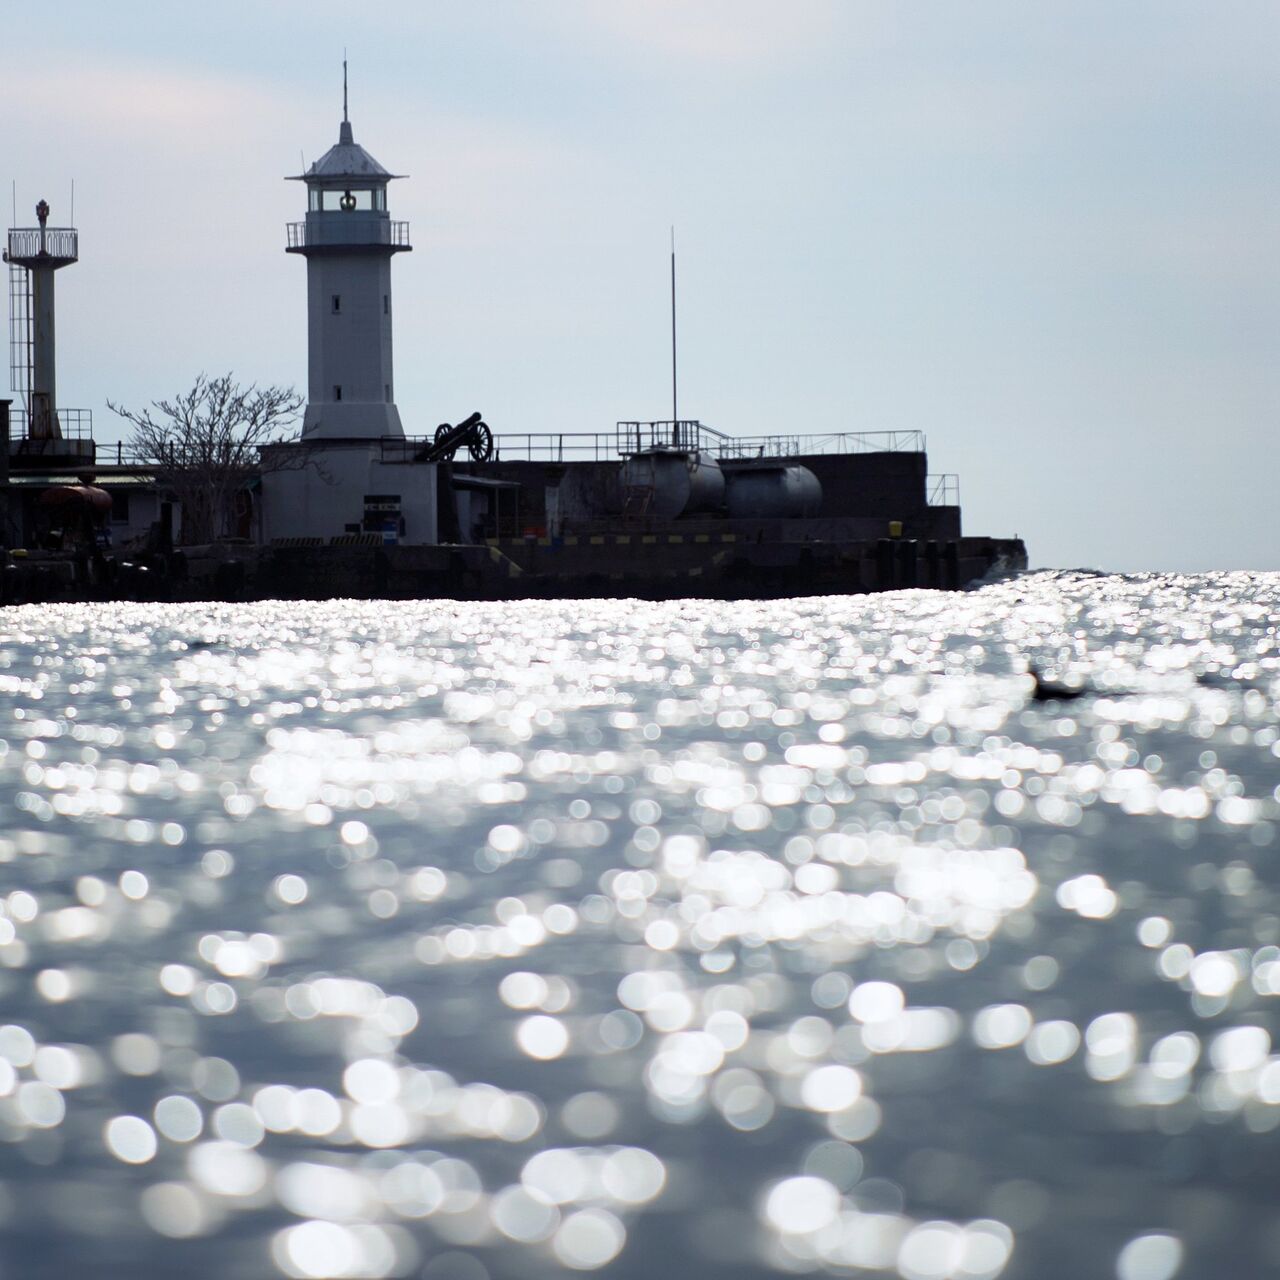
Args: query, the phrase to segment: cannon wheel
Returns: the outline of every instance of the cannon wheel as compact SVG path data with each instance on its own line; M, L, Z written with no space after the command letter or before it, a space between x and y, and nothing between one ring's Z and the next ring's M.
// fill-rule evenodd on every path
M435 432L434 439L437 443L443 438L446 433L453 429L450 423L445 422L438 425Z
M482 420L473 429L468 443L468 447L473 459L477 461L488 461L493 455L493 441L492 432Z

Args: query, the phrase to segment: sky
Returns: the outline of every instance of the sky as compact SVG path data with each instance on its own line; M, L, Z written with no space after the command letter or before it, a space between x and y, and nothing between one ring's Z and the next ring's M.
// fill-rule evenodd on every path
M1143 570L1280 569L1276 430L1280 400L1280 4L1244 0L472 0L467 4L265 0L167 4L63 0L8 9L0 90L0 176L16 184L19 226L46 197L56 225L68 223L73 182L81 261L58 274L59 403L92 409L99 442L128 437L106 399L135 407L188 388L199 371L306 388L305 264L285 251L285 223L304 216L302 185L283 181L337 141L345 48L355 137L392 173L391 216L409 221L414 250L394 260L396 400L409 435L480 409L496 433L610 430L616 420L670 417L669 236L678 244L680 412L733 435L918 429L926 433L931 471L959 473L966 533L1024 537L1033 566Z

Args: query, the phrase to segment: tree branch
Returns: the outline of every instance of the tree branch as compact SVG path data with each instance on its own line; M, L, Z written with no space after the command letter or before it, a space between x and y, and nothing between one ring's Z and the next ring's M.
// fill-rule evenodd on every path
M190 389L167 400L154 400L147 409L134 410L107 400L108 408L134 427L129 445L139 458L154 469L157 485L169 491L183 506L182 542L188 544L210 542L227 526L235 494L265 472L308 465L310 450L301 445L296 449L263 449L269 445L285 444L305 402L292 388L239 386L229 373L212 378L201 372Z

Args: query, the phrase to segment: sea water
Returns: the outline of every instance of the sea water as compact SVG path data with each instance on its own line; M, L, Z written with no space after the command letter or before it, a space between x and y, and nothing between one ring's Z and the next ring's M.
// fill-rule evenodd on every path
M976 590L761 602L357 602L19 607L0 612L0 1267L3 1276L424 1277L435 1280L554 1276L749 1278L802 1273L968 1278L1259 1276L1280 1265L1280 639L1280 575L1140 576L1040 573ZM1079 697L1037 700L1029 666Z

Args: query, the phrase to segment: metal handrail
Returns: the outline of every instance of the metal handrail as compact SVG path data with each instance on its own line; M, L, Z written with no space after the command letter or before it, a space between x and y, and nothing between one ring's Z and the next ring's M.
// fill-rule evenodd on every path
M153 452L144 450L130 442L117 441L99 445L97 459L99 466L113 465L119 467L128 466L141 469L156 470L159 465Z
M93 440L93 410L59 408L55 414L61 433L61 438L72 440ZM27 409L11 408L11 441L30 440L30 416ZM42 436L35 439L57 438Z
M657 447L682 447L708 451L721 458L781 457L872 452L924 452L925 435L919 430L853 433L802 434L734 437L695 421L618 422L619 454L626 454Z
M409 222L374 219L361 219L341 224L310 225L305 220L286 223L287 249L294 250L321 247L339 247L346 244L357 245L386 245L402 248L410 247Z
M956 507L960 506L959 493L959 478L957 473L931 473L926 478L927 502L929 506L939 507L943 506Z
M611 434L588 432L561 432L557 433L505 433L495 439L495 460L564 462L569 461L611 461L617 458L614 438ZM380 437L381 462L412 462L418 460L423 451L434 444L434 436L392 437Z
M672 420L638 421L618 421L615 428L616 452L620 457L656 448L680 448L715 452L733 438L696 420Z
M495 458L510 461L566 462L571 461L611 461L650 449L676 448L703 451L725 460L875 452L923 452L926 440L922 431L909 431L779 436L733 437L694 420L661 420L649 422L619 421L613 432L504 432L495 437ZM382 461L413 462L432 441L431 436L381 437Z
M556 462L613 461L617 458L615 435L608 433L582 432L555 433L505 433L495 438L495 460ZM434 443L434 436L396 437L384 436L379 439L382 462L413 463L424 447ZM155 467L155 457L144 453L131 443L116 442L99 446L99 463L121 466ZM959 476L955 473L929 473L926 479L926 497L929 506L959 506ZM64 436L74 439L92 438L92 412L87 410L58 410ZM776 437L757 437L731 441L751 451L733 454L721 453L721 457L791 456L795 455L757 454L753 448L758 442L780 439ZM15 409L12 415L15 440L26 434L26 411Z
M925 452L925 435L920 430L904 431L782 435L736 438L721 456L742 458L757 457L777 457L878 452Z
M37 228L9 228L8 233L7 255L10 260L46 257L78 260L78 230L73 228Z

